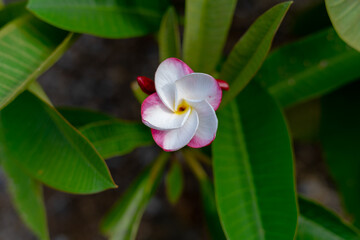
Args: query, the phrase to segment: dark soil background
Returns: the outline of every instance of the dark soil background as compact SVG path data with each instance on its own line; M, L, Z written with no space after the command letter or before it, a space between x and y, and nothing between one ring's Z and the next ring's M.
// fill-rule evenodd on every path
M123 119L140 120L140 105L132 95L130 85L138 75L153 76L158 64L158 50L155 36L148 36L139 38L112 40L83 35L65 55L47 72L39 80L49 97L56 106L70 106L87 108L102 111ZM98 233L98 226L101 219L141 170L154 159L159 149L155 147L140 148L125 156L107 160L111 172L119 188L94 195L78 196L55 191L45 187L45 197L51 238L55 240L95 240L106 239ZM185 167L185 190L179 202L174 207L167 202L162 184L156 195L151 201L143 218L138 235L139 240L151 239L164 240L208 239L201 208L197 182ZM297 186L299 192L319 201L340 213L339 199L322 159L320 146L313 143L295 143ZM323 0L296 0L278 33L274 42L275 47L297 39L330 24L323 4ZM0 240L29 240L36 239L21 222L12 205L6 190L6 180L0 170ZM259 15L281 0L239 0L228 42L223 52L228 53L239 38ZM180 13L184 12L184 1L173 1Z

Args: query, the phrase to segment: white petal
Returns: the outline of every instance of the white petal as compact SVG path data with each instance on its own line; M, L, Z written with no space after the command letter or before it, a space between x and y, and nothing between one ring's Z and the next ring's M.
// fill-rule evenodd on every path
M150 127L155 129L162 130L174 129L182 127L188 118L190 114L191 110L190 108L182 114L175 113L168 109L163 103L156 92L145 99L142 105L141 110L142 120L144 124Z
M183 99L193 101L200 101L207 100L214 109L216 110L220 104L222 97L222 91L219 85L215 79L208 74L200 73L194 73L187 75L177 81L176 80L177 98L177 103Z
M155 141L163 150L168 151L174 151L178 150L187 145L194 136L199 124L199 119L196 111L192 110L190 116L182 127L178 129L170 130L158 130L152 129L152 134Z
M209 145L215 138L218 126L218 120L214 110L211 105L207 102L205 101L201 101L203 102L189 102L190 105L194 108L198 115L199 119L199 125L197 130L194 136L190 142L189 142L188 146L195 148L200 148Z
M175 108L175 82L184 76L193 72L185 63L180 60L176 58L168 58L161 63L158 68L155 74L155 87L158 94L160 98L163 102L169 109L174 110Z

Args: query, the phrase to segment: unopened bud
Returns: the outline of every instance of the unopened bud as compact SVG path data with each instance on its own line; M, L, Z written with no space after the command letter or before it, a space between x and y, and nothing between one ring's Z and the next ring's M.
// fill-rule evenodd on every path
M155 85L153 80L147 77L143 76L138 76L137 79L137 81L140 87L143 92L149 95L155 92L156 92Z
M229 84L225 81L224 80L216 79L216 80L218 83L221 89L227 91L229 90Z

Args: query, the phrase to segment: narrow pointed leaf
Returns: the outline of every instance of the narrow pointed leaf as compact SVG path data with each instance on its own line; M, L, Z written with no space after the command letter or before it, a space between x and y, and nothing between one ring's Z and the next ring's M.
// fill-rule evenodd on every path
M287 45L276 50L269 56L256 76L254 80L258 81L264 87L279 101L282 106L287 107L320 96L360 77L360 53L350 48L338 37L333 29L328 29L312 35L304 39Z
M60 107L56 109L62 116L74 126L77 128L79 128L92 123L103 121L112 120L116 119L104 113L82 108L62 107Z
M64 191L74 193L93 193L116 187L112 180L111 176L104 161L89 142L57 112L50 106L29 92L24 92L13 102L0 112L0 138L3 149L4 156L15 163L19 168L32 177L54 188Z
M213 145L215 191L220 218L228 239L239 239L288 240L294 238L297 221L297 210L295 197L292 148L284 118L280 109L274 100L262 89L252 82L236 99L218 112L219 124L218 133Z
M183 190L184 181L183 178L182 168L178 161L174 161L171 166L166 176L166 182L165 180L166 186L166 192L168 200L173 204L177 202L180 197Z
M186 0L185 18L184 41L183 57L184 57L186 63L195 71L199 72L212 73L214 70L220 59L230 26L236 5L237 0Z
M357 0L345 0L341 1L337 0L325 0L327 10L331 21L336 31L343 40L348 44L355 49L360 52L360 27L359 23L360 19L360 2Z
M158 30L161 19L168 6L168 0L135 0L131 1L123 0L105 0L99 1L77 0L68 1L66 0L29 0L28 9L38 17L43 20L51 24L60 28L75 32L91 34L102 37L115 38L124 38L140 36L154 32Z
M351 226L345 223L337 216L320 205L300 197L299 200L300 214L299 221L299 225L296 239L299 240L360 240L360 236L358 231Z
M17 211L24 222L33 232L39 239L44 240L49 239L49 236L47 226L46 215L43 197L42 187L40 183L29 176L22 171L20 167L16 165L16 162L2 157L2 165L5 172L7 176L8 188Z
M154 163L151 167L147 168L136 180L125 193L121 199L117 202L113 208L104 219L102 223L101 230L112 239L130 240L135 239L138 228L144 211L149 201L156 190L160 182L163 171L169 155L168 153L163 152Z
M349 214L355 220L354 225L360 227L360 210L359 206L360 198L360 154L359 149L360 123L360 115L359 111L360 101L359 95L360 83L356 82L324 97L322 100L322 115L320 129L320 137L324 153L324 157L329 169L342 196L343 201Z
M48 104L52 106L52 104L50 100L43 89L41 85L36 81L34 81L29 85L28 90L30 92Z
M180 36L178 22L178 17L176 13L176 11L174 7L170 7L162 19L158 39L159 37L159 51L160 61L162 61L166 59L171 57L180 58Z
M0 110L9 103L18 95L28 87L30 83L50 67L76 39L74 35L55 28L40 21L30 15L26 15L16 19L0 29Z
M79 129L82 134L92 143L103 158L108 158L123 155L128 153L138 147L150 145L154 143L151 134L149 130L144 124L135 122L129 122L117 120L112 120L106 121L97 122L84 126Z
M230 86L230 90L223 95L222 105L226 104L234 98L249 82L260 68L264 61L271 47L272 41L280 25L292 2L285 2L275 6L266 12L253 23L248 30L237 43L224 64L221 73L220 78L226 80Z

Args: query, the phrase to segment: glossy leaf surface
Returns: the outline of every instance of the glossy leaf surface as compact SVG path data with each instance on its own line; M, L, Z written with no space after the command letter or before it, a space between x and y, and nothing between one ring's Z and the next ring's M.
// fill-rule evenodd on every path
M324 208L320 205L314 202L312 202L303 198L299 198L300 215L299 220L299 225L296 239L299 240L359 240L360 236L357 230L343 222L340 218L333 213Z
M7 176L8 188L12 198L14 204L21 218L24 222L34 233L39 239L44 240L49 239L49 236L47 226L45 206L44 204L42 187L40 183L29 176L19 168L15 161L12 161L6 158L2 158L2 165L5 172Z
M29 86L27 90L36 96L40 99L52 106L53 106L50 100L46 94L44 90L40 84L36 81L33 81Z
M310 36L304 39L287 45L276 50L269 56L256 76L254 80L258 81L263 86L279 101L282 106L287 107L322 95L347 83L355 80L360 77L360 54L346 45L337 35L333 29L328 29Z
M211 74L214 70L220 59L221 55L227 36L228 31L231 23L237 0L187 0L185 7L185 21L183 55L185 61L195 72L203 72Z
M154 143L152 136L148 128L144 124L135 122L129 122L117 120L106 121L96 122L92 124L86 125L79 129L82 134L89 139L103 158L108 158L116 156L123 155L130 152L136 148L142 146L150 145Z
M159 34L158 39L159 37L159 53L160 61L162 61L166 59L171 57L180 58L180 36L178 22L178 17L176 13L176 11L174 7L170 7L164 16L161 23Z
M223 95L222 106L230 102L249 82L260 68L266 57L270 49L274 37L280 25L292 2L285 2L275 6L266 12L253 23L248 30L236 44L223 66L220 77L228 82L230 86L230 90Z
M26 15L9 23L0 30L0 110L14 99L14 98L28 87L31 82L49 68L63 53L72 43L75 39L74 35L55 28L40 21L30 15Z
M295 197L292 148L284 118L280 109L274 100L262 89L254 83L250 83L236 99L218 112L219 126L217 136L213 144L215 191L220 218L228 239L264 239L285 240L294 238L297 221L297 210Z
M91 34L102 37L115 38L124 38L140 36L148 34L157 30L161 19L168 6L167 0L135 0L131 1L125 0L103 0L99 1L85 0L74 0L70 1L64 0L29 0L28 9L41 19L51 24L60 28L75 32Z
M337 32L342 39L348 44L360 52L360 24L359 26L360 18L360 2L357 0L325 0L327 10L332 23Z
M359 110L360 102L359 93L360 87L360 83L357 82L326 96L322 100L322 116L320 128L320 137L323 148L325 160L339 190L342 195L347 211L355 221L353 225L360 226L360 208L359 210L360 194L360 164L359 139L360 133L360 114Z
M103 221L101 228L102 231L112 239L130 240L135 239L138 228L144 211L150 199L154 193L161 179L164 167L170 154L163 152L161 154L151 167L146 169L135 181L116 204Z
M57 112L50 106L29 92L24 92L13 102L0 112L0 137L4 156L15 164L26 173L47 185L60 190L73 193L93 193L116 187L112 180L111 176L104 161L89 142Z

